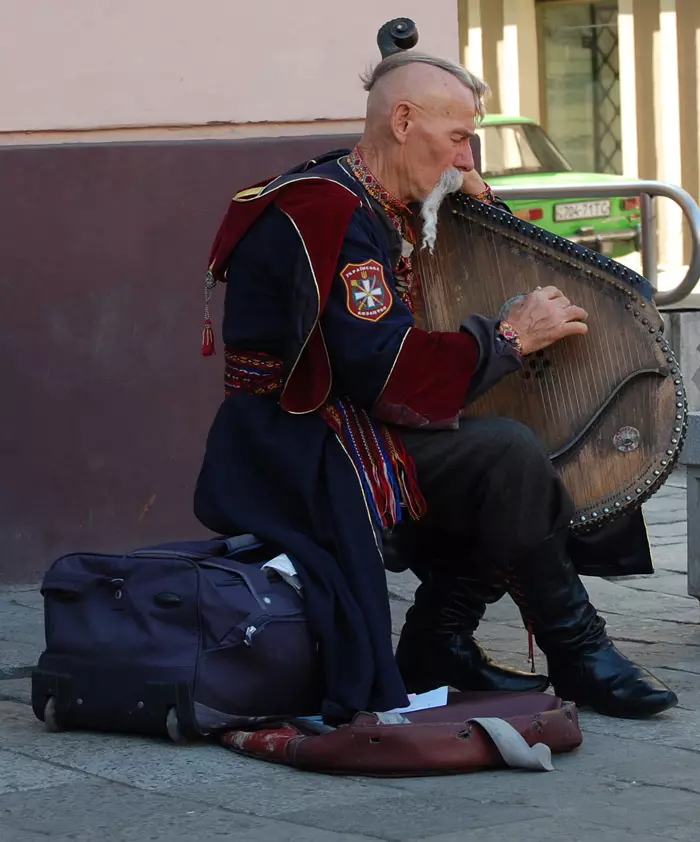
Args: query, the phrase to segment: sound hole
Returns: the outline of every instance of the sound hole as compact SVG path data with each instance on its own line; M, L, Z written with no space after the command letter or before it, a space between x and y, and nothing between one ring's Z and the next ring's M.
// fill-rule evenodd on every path
M552 366L552 360L546 355L544 350L540 350L529 356L524 360L524 367L520 376L524 379L542 379L545 375L546 370Z

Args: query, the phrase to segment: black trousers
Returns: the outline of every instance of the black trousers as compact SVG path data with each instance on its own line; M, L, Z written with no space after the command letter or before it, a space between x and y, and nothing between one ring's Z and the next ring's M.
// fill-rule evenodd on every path
M416 526L419 530L441 535L455 545L495 567L501 567L517 561L530 552L550 535L567 527L573 514L573 504L548 457L529 428L511 419L496 417L461 420L458 430L425 431L402 430L403 441L416 466L419 484L427 503L427 513Z

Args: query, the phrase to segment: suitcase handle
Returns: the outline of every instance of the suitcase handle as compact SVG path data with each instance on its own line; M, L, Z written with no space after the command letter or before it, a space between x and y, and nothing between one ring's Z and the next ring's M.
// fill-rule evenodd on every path
M232 537L218 536L205 541L181 542L176 544L168 543L139 548L126 554L127 558L175 557L191 561L205 560L212 557L217 558L236 555L263 546L263 541L253 534L248 533Z
M75 598L85 595L90 590L99 587L108 585L118 589L123 583L123 579L118 579L106 576L92 576L86 575L84 578L77 576L65 579L61 578L51 578L42 585L40 592L43 596L48 593L65 595L66 597Z
M250 533L246 533L241 535L218 539L225 544L227 551L227 556L234 556L241 552L257 548L263 546L263 541L256 536Z

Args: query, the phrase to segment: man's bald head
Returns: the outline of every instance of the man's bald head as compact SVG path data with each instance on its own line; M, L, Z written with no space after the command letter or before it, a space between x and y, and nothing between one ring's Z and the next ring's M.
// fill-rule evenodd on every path
M482 117L485 112L484 100L490 94L490 89L483 81L460 65L449 60L415 52L400 52L385 58L370 72L361 77L365 88L368 93L368 111L380 112L390 99L412 98L431 90L435 94L451 94L459 97L465 90L470 91L473 96L477 116Z
M358 145L366 160L370 160L385 180L385 187L402 201L424 200L437 184L443 172L450 169L459 174L473 169L474 163L470 142L477 121L484 112L484 99L489 89L480 79L453 62L421 54L408 52L395 54L383 60L363 81L369 95L363 136ZM449 182L455 183L455 172Z

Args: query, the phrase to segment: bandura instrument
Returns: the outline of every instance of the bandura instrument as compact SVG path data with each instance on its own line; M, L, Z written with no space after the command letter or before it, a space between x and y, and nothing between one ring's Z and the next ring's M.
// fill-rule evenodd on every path
M531 292L537 286L555 286L589 314L588 335L569 337L524 358L523 370L510 375L464 409L465 416L506 416L529 426L539 438L574 501L576 511L572 526L576 531L588 531L640 506L669 476L678 457L686 429L687 405L680 369L663 331L663 320L653 302L651 284L641 276L617 262L517 218L501 208L485 204L459 193L446 198L439 212L437 240L433 256L427 249L416 249L415 264L421 283L423 301L416 314L417 325L434 330L456 330L464 317L473 312L497 318L504 303L516 295Z

